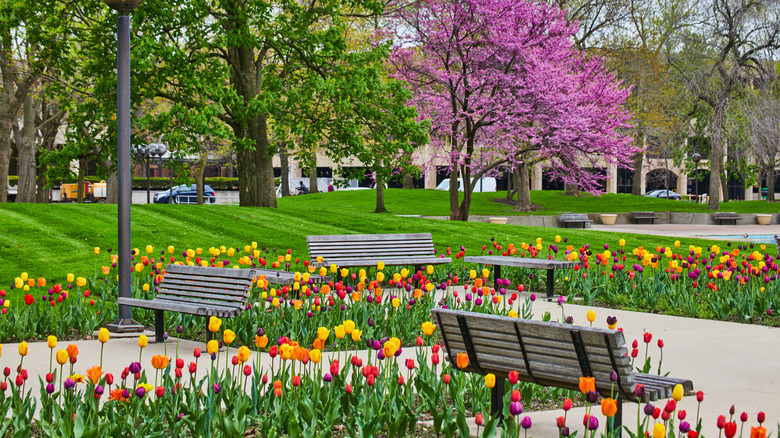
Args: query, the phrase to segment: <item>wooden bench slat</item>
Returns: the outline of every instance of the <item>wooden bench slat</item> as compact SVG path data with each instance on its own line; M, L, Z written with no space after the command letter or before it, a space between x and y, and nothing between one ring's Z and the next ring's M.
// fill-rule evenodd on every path
M235 287L240 287L244 288L252 284L252 279L240 278L242 279L219 277L211 277L200 275L186 275L166 272L163 277L166 282L173 280L194 281L200 281L217 284L223 284Z
M326 265L334 264L340 267L368 267L377 265L380 261L389 266L408 266L434 264L444 264L452 262L451 258L425 257L385 257L379 258L354 259L352 258L344 259L336 258L323 260L322 265Z
M432 239L431 233L407 233L403 234L357 234L335 235L313 235L307 236L307 240L311 242L344 241L342 240L361 241L372 241L399 240Z
M204 316L213 315L236 315L241 309L229 309L222 307L216 307L212 308L195 304L189 304L181 303L165 300L149 300L126 298L118 298L119 303L152 310L157 310L174 311Z
M239 278L253 280L256 276L254 269L215 268L195 266L169 264L165 269L166 273L183 273L186 275L200 275L208 277L216 277Z
M329 248L325 251L320 252L314 249L310 249L310 253L314 259L321 253L337 251L341 255L347 256L347 255L370 256L395 256L414 255L418 256L427 255L434 255L434 250L433 245L429 247L415 247L393 248Z
M242 296L240 295L229 295L217 296L210 294L201 293L193 291L169 289L170 288L161 288L156 297L168 296L181 298L204 299L210 300L216 302L223 302L227 303L231 302L246 303L248 298L246 294Z
M190 280L175 278L168 278L167 275L164 279L164 284L169 288L183 288L187 289L197 287L212 289L216 286L226 294L231 294L244 295L248 285L243 285L224 283L222 282L218 283L196 280Z
M249 296L249 292L229 289L215 289L203 287L190 286L192 287L181 286L174 284L169 284L164 281L159 286L160 293L168 293L172 295L180 295L195 292L199 294L199 295L208 296L218 300L227 297L244 297L244 301Z
M188 303L194 305L218 308L233 309L243 309L246 304L239 302L217 301L205 299L204 298L168 295L162 295L155 298L156 300L163 301L169 301L179 303Z
M396 248L402 246L422 247L423 248L433 247L432 241L429 239L400 239L396 240L373 241L371 242L363 241L348 241L309 242L309 246L314 249L321 249L335 248L339 249L344 248Z

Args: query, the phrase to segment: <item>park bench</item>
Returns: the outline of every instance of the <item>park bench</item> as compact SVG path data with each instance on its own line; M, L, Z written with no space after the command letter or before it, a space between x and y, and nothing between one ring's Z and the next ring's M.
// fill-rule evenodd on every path
M463 260L467 263L477 263L486 265L490 265L494 267L494 276L496 283L496 291L499 287L497 283L501 275L501 266L535 269L542 269L547 271L546 284L546 293L548 301L552 301L554 294L554 271L557 269L573 269L577 264L582 265L582 262L573 262L561 260L552 260L548 259L505 256L466 256Z
M253 282L257 274L253 269L218 268L168 264L156 296L150 300L119 297L117 301L121 304L155 311L155 341L162 342L164 332L164 310L207 317L213 316L222 317L234 317L245 309Z
M738 213L734 212L713 212L713 218L719 222L720 226L724 220L729 221L734 221L735 226L739 217Z
M634 211L629 213L630 219L634 220L637 225L640 220L650 220L652 225L654 224L654 220L659 218L658 217L655 212L651 211Z
M575 224L582 224L581 228L585 228L587 224L593 222L588 219L587 215L582 213L565 213L558 215L558 220L566 229L570 223Z
M413 266L417 269L425 265L442 264L451 263L451 257L436 257L431 233L415 233L413 234L363 234L341 235L313 235L307 236L309 253L312 261L322 257L322 261L316 264L328 266L334 264L339 267L365 267L374 266L381 262L389 266Z
M622 401L647 402L671 397L675 384L682 384L686 394L693 391L693 383L689 380L640 373L633 371L624 336L621 331L507 317L502 316L445 309L432 309L432 315L440 330L448 360L456 368L458 353L467 353L470 363L464 371L495 375L497 379L491 395L491 414L502 415L505 390L505 380L512 371L518 372L520 381L536 383L540 385L578 390L580 377L594 377L596 390L604 397L610 397L613 386L609 375L613 369L618 377L614 385L614 397L617 401L618 411L615 417L615 427L618 431L622 422ZM634 391L638 384L644 385L646 390L644 399L639 400Z

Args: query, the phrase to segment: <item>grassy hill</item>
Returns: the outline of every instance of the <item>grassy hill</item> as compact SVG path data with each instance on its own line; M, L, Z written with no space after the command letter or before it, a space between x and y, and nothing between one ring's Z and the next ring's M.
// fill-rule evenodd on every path
M626 238L626 247L672 245L675 239L655 236L623 235L595 231L468 223L397 217L393 214L448 215L447 193L433 190L387 190L387 205L392 214L373 214L374 192L369 190L334 192L280 199L279 209L247 208L234 206L136 205L132 206L132 245L137 248L153 245L157 254L169 245L175 246L177 258L187 248L230 246L242 248L251 242L280 251L292 249L293 257L307 258L306 235L321 234L430 232L438 249L443 252L450 245L456 253L462 244L470 255L480 254L482 245L491 246L491 237L501 244L530 242L541 236L546 246L558 234L576 248L587 243L601 249L605 243L614 248L620 238ZM21 271L56 282L63 281L67 273L89 277L108 263L109 247L115 254L117 238L116 206L101 204L32 204L10 203L0 205L0 288L6 288ZM631 204L649 201L665 207L654 209L665 210L675 207L699 209L697 205L661 200L639 199L624 195L610 195L603 198L587 197L569 199L552 192L533 192L533 202L545 203L548 215L560 211L580 211L584 212L650 210L650 204ZM477 193L472 214L510 214L507 206L491 201L502 193ZM733 211L746 211L737 205L752 205L757 211L778 210L776 203L754 202L723 204ZM688 244L706 245L707 241L692 239ZM102 249L98 256L93 253L94 246Z

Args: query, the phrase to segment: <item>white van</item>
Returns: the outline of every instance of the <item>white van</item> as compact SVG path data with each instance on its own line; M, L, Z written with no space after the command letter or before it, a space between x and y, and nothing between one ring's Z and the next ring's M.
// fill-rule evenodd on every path
M476 184L473 192L497 192L497 186L496 179L492 177L487 177L479 179ZM438 190L443 190L448 191L450 188L450 180L451 179L447 178L440 183L436 188ZM463 186L463 178L458 178L459 187L459 191L464 191Z

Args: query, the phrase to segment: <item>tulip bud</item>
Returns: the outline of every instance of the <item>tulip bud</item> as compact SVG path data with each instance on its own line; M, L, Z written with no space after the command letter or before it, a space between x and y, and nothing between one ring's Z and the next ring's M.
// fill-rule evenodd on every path
M107 374L106 375L105 380L106 384L111 385L112 385L114 381L114 377L113 374L109 373Z
M701 403L703 401L704 397L704 395L702 391L698 391L696 395L696 398L699 403Z
M724 415L720 415L717 419L716 426L717 424L718 429L722 429L724 428L726 423L726 419Z
M46 376L46 382L48 383L52 383L54 379L54 375L51 373L47 373Z
M519 390L513 390L511 393L511 394L510 398L512 402L516 402L520 401L521 397L521 394Z
M564 416L559 416L556 420L556 424L559 429L562 429L564 426L565 428L565 420Z
M448 385L449 385L451 380L451 376L449 374L445 374L443 377L443 382Z
M766 413L762 411L759 411L757 415L757 421L761 424L765 421Z
M742 422L746 422L748 419L748 414L746 412L742 412L740 416L740 421Z
M350 384L347 384L346 387L346 393L348 394L352 394L352 388Z
M573 404L572 400L569 398L568 398L564 400L562 408L564 411L568 411L572 408Z
M730 409L729 410L730 415L734 415L736 411L734 405L731 405Z
M248 377L249 376L252 374L252 370L251 366L247 364L246 366L245 364L243 371L244 375Z
M193 354L195 358L199 358L201 355L201 349L199 348L195 348Z
M480 413L478 413L475 418L475 425L476 423L479 427L480 426L484 424L484 418L482 414Z

